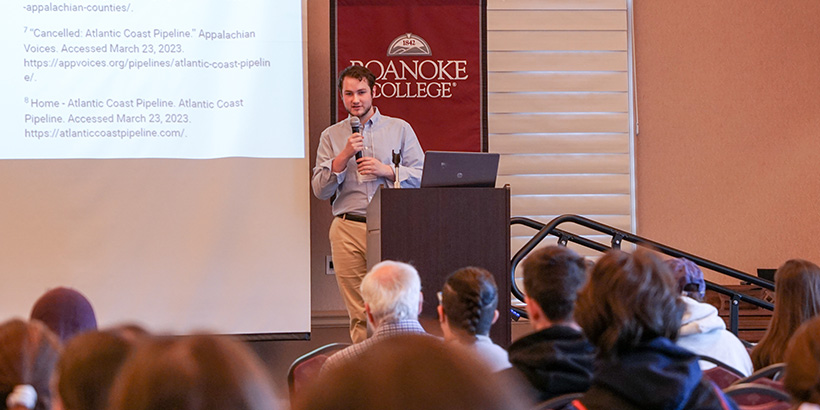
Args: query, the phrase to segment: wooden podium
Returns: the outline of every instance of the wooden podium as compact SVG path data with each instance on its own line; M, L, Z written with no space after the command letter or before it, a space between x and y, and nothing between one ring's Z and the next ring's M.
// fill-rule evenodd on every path
M421 277L424 300L422 318L437 318L437 292L441 290L447 276L458 269L467 266L483 267L493 274L499 289L499 319L492 328L490 336L498 344L506 348L510 343L510 205L510 193L508 188L458 188L379 189L369 204L367 211L367 255L368 269L382 260L396 260L410 263L416 267Z

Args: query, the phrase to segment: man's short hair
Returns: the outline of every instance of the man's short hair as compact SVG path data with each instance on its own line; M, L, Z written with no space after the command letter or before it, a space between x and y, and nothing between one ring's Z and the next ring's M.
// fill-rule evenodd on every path
M359 65L351 65L341 71L338 77L338 88L341 94L343 82L346 77L354 78L360 81L364 79L366 80L372 94L376 81L376 77L370 70L363 66Z
M553 245L538 249L530 254L522 263L525 293L532 300L536 302L550 321L562 321L572 318L578 291L585 283L587 276L585 259L572 250L564 246Z
M413 266L406 263L391 261L383 261L374 266L362 281L361 290L364 302L368 304L372 316L377 320L394 320L417 319L419 314L419 308L421 285L419 274Z

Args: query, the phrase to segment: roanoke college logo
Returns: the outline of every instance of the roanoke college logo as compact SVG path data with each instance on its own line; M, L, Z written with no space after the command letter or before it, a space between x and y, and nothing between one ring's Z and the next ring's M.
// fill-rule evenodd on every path
M391 42L387 52L387 56L431 56L432 54L431 50L427 42L419 36L411 33L407 33L398 37Z
M454 89L458 83L468 79L467 68L468 61L464 59L433 59L431 49L427 41L417 35L410 33L406 33L394 39L387 49L387 58L383 60L379 59L374 59L366 61L351 59L349 64L365 66L376 76L377 83L374 89L374 98L417 98L448 99L454 96Z

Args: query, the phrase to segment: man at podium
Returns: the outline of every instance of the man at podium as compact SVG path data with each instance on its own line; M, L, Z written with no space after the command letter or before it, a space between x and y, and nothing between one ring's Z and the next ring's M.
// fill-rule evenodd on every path
M338 87L343 104L350 116L324 130L320 138L312 180L312 189L318 199L328 199L332 197L332 211L335 217L331 225L329 235L336 279L350 318L350 335L354 344L363 341L367 336L365 308L360 291L361 282L367 272L366 249L366 208L379 186L392 187L397 179L402 187L419 187L422 171L424 154L412 128L406 121L381 114L373 104L373 91L376 81L375 76L365 67L354 65L346 68L338 75ZM394 153L400 155L398 166L394 167Z

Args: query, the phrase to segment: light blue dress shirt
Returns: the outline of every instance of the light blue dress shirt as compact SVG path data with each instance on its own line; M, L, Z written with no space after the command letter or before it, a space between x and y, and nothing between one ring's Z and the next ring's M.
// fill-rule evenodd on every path
M367 206L380 185L391 188L394 183L386 178L380 178L367 182L359 182L355 157L351 158L342 172L336 173L332 172L332 160L343 150L351 133L350 117L323 130L320 138L312 180L312 186L315 196L320 199L329 199L335 192L336 198L332 206L333 215L349 213L365 216ZM375 157L394 168L392 164L392 151L402 154L398 177L402 188L417 188L420 184L424 158L424 154L412 127L404 120L383 115L374 107L375 113L363 126L362 133L366 139L371 139Z

